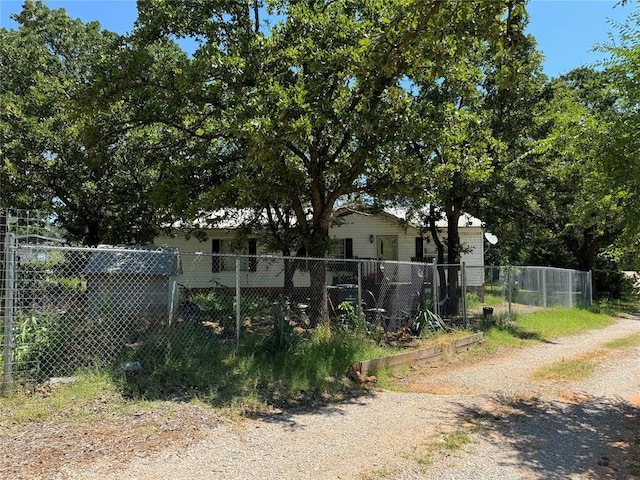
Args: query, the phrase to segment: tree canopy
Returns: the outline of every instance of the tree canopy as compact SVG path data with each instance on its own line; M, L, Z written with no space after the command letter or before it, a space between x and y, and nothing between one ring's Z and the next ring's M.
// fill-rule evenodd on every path
M258 21L261 4L243 1L184 4L158 0L140 3L139 38L147 42L185 36L197 38L200 44L190 65L192 79L198 79L186 95L206 117L198 134L216 141L232 138L243 147L247 158L238 162L230 180L238 207L275 205L293 211L302 243L311 257L323 257L329 245L328 231L335 205L343 198L356 195L373 195L405 183L402 151L416 114L411 111L412 97L406 82L413 76L435 82L464 62L473 46L487 41L496 43L509 34L505 24L511 20L506 8L514 1L398 0L275 1L267 2L268 12L278 20L267 30ZM325 277L321 263L313 268L312 291L324 292Z
M169 145L175 143L168 129L154 124L133 123L132 106L122 101L100 104L101 92L94 88L107 68L114 68L113 59L120 58L126 41L116 34L101 29L97 22L85 23L69 18L64 9L50 10L41 2L28 0L15 19L20 26L14 30L0 29L0 130L2 150L0 170L4 205L16 208L40 209L51 212L58 223L63 226L71 239L90 245L101 243L142 243L151 241L156 231L159 211L151 199L162 170L160 166Z
M581 68L551 82L542 74L535 39L525 33L527 18L525 0L211 0L206 2L138 1L139 14L133 36L123 37L71 18L62 10L50 10L40 1L26 0L15 30L0 29L0 120L2 204L10 206L50 210L73 238L84 243L149 243L160 226L178 218L189 221L217 209L252 211L244 232L268 218L269 234L261 238L269 248L290 256L303 250L311 257L323 257L331 243L328 234L335 207L353 198L372 203L402 202L431 209L431 219L444 214L449 220L449 237L441 243L452 263L459 258L458 220L464 211L480 218L500 237L500 246L491 250L507 261L591 268L604 256L631 257L614 245L636 245L639 233L637 153L639 37L637 12L619 29L619 40L599 47L612 56L605 69ZM322 261L312 267L312 291L324 296L325 273ZM187 55L175 42L182 37L194 39L198 47ZM321 319L326 301L316 298L312 315Z

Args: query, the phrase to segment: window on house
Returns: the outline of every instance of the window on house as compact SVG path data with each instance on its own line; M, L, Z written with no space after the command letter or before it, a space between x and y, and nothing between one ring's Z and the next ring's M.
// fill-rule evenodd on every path
M240 271L256 271L257 265L257 259L255 256L257 252L257 245L255 239L250 239L240 250L233 241L228 239L213 239L212 242L212 272L231 271L235 271L236 267L236 260L234 257L220 256L216 256L216 254L225 255L242 255L240 258Z
M337 259L349 259L353 258L353 240L350 238L344 238L342 239L334 239L331 244L328 250L327 255L328 258ZM350 271L354 265L350 262L334 262L329 263L328 267L329 271Z
M424 238L422 237L416 237L415 240L415 257L416 261L424 261L425 254L424 253Z
M327 253L327 257L331 258L335 258L344 259L353 258L353 240L350 238L344 238L342 239L334 239L331 244Z

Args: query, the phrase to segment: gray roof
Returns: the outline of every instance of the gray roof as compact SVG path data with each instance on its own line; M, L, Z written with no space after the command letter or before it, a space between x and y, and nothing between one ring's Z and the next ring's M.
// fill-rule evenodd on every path
M158 276L165 276L180 275L182 271L178 248L138 247L115 247L99 246L92 254L84 270L85 274L149 275Z

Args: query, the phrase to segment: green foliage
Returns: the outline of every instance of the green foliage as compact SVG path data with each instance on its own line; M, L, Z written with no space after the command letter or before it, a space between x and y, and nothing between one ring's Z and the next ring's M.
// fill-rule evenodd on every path
M262 332L252 336L245 336L239 345L234 342L221 342L206 326L195 324L184 325L178 330L169 327L159 330L123 353L121 363L137 361L143 366L141 372L122 375L122 387L128 395L146 399L173 398L198 398L213 405L228 407L234 405L243 409L261 408L264 403L295 403L299 401L312 401L325 395L341 394L353 387L345 376L350 363L384 355L387 351L365 336L341 329L332 329L327 325L319 326L314 333L297 333L287 326L286 309L274 305L273 316L274 329L265 339Z
M14 351L15 360L19 369L36 369L39 367L38 363L41 354L44 350L49 348L59 332L56 326L59 322L59 317L51 313L46 313L42 315L32 314L25 317L18 315L16 319L19 326L18 331L14 338L17 346Z
M124 39L101 28L97 22L84 23L70 18L63 9L51 10L42 1L26 0L21 13L15 16L18 26L15 30L0 29L0 55L3 59L0 69L0 133L3 155L0 171L5 206L43 210L51 213L70 239L87 244L149 242L154 235L159 212L151 201L151 193L162 172L158 164L167 158L168 145L177 143L177 135L168 138L168 129L159 129L152 126L137 127L132 120L132 112L126 102L108 102L105 98L107 88L94 87L110 68L121 69L113 65L114 59L124 56ZM149 68L145 73L149 79L156 70ZM165 57L165 65L172 63Z
M286 314L289 306L285 304L277 304L273 306L272 313L273 327L270 334L263 339L259 345L259 351L269 354L294 354L300 343L301 339L300 335L295 332Z
M507 321L500 321L481 325L488 343L494 348L501 345L512 346L523 346L531 342L550 341L558 337L574 335L583 331L601 328L611 325L614 320L608 314L596 313L583 309L551 308L527 314L522 314L515 316Z
M199 148L178 156L167 174L179 178L194 163L225 173L212 182L198 182L192 188L190 213L232 205L270 214L273 237L269 247L294 252L301 243L310 257L323 257L329 244L328 231L333 211L339 199L362 196L387 198L406 185L415 163L402 153L422 112L413 111L410 87L414 74L431 82L458 77L455 65L472 65L476 59L468 56L471 46L488 41L495 45L504 40L501 30L505 12L514 2L416 0L362 1L341 0L329 2L268 1L268 7L279 16L265 28L244 4L233 2L174 4L170 2L140 2L140 16L133 46L141 51L174 37L194 36L202 40L198 49L176 76L182 108L175 109L174 83L154 97L160 103L169 98L153 120L172 126L177 124ZM312 325L327 318L323 294L326 278L323 265L311 269L311 294L309 314ZM486 145L484 130L475 126L482 115L460 109L455 131L451 135L471 136ZM457 156L473 164L473 177L487 177L487 154ZM440 134L441 124L425 125L423 138ZM215 187L205 192L198 187L203 185ZM479 91L474 86L463 93ZM295 222L280 221L295 218Z
M370 327L363 312L358 313L354 305L348 301L344 301L338 305L337 309L339 313L339 318L340 326L344 329L365 334L369 331Z
M468 309L474 309L481 305L480 304L480 298L478 294L474 292L467 292L466 295L466 305Z

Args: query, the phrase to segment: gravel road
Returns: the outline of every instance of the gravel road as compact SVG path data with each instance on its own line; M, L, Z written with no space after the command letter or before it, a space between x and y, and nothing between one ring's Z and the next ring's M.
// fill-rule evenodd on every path
M519 350L512 350L474 364L449 367L422 367L411 372L402 380L410 393L375 391L369 395L306 413L281 412L235 424L215 422L200 428L200 440L186 447L163 449L145 457L132 454L129 461L115 464L106 456L91 464L60 470L54 478L69 479L262 479L553 479L640 478L640 424L638 407L640 399L640 348L602 349L602 343L640 333L640 317L621 318L608 328ZM582 382L538 381L531 379L531 372L542 365L583 355L599 363L595 373ZM458 448L448 449L443 442L461 431L468 442Z

